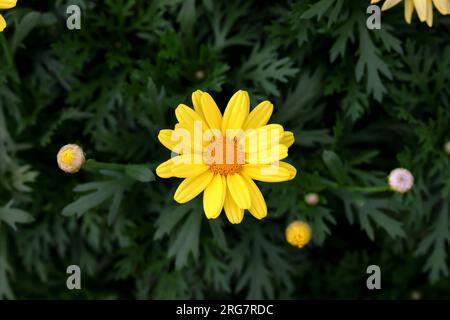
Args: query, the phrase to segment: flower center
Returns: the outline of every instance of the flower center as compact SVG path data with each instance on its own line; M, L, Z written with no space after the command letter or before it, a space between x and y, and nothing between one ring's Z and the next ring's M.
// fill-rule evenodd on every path
M236 138L232 139L226 138L217 138L206 148L205 155L205 163L209 165L212 172L216 174L226 175L236 173L240 171L245 161L244 153Z
M64 150L61 155L61 162L67 165L69 165L73 163L76 157L76 153L73 149L69 148L65 150Z

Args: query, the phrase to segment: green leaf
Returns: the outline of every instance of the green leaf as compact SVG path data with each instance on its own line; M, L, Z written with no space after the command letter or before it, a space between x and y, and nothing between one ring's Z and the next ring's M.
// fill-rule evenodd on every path
M188 206L178 206L174 208L172 207L168 210L160 215L155 224L157 228L154 236L154 240L159 240L165 235L169 235L177 224L190 212L191 208Z
M355 73L356 79L358 82L362 80L364 74L368 75L366 85L367 92L372 94L377 101L381 101L382 97L386 93L386 89L381 78L381 74L388 79L392 79L392 74L387 64L381 55L379 47L375 45L365 25L361 24L359 26L359 51L358 53L359 57L356 63Z
M7 259L7 241L6 234L0 232L0 301L4 298L13 299L14 297L9 281L9 276L12 276L13 270Z
M64 207L62 214L66 216L71 216L75 215L79 217L104 203L109 199L111 200L108 213L108 221L111 225L117 214L123 197L123 193L133 185L133 181L117 173L111 174L110 172L109 175L113 175L117 179L99 182L91 182L79 185L73 190L76 192L90 192L87 194L82 196L73 202Z
M34 11L33 11L24 15L16 27L16 31L14 34L11 45L13 53L15 52L19 46L33 29L38 26L52 25L52 24L56 23L56 19L54 15L49 13L44 13L44 14Z
M11 201L4 206L5 207L0 208L0 222L2 221L8 224L12 229L17 230L17 228L16 224L23 224L30 223L34 221L34 219L31 214L28 213L22 210L14 208L12 208L13 203L12 199Z
M323 16L335 1L336 0L321 0L310 6L310 8L303 13L301 17L301 18L306 19L310 19L314 17L316 17L319 19Z
M424 267L424 270L429 272L429 277L432 282L436 282L441 276L448 276L449 272L447 261L447 255L448 246L450 246L450 229L448 211L449 206L447 201L442 207L438 217L433 224L432 230L420 243L416 251L416 255L423 255L430 251Z
M270 238L270 234L266 228L257 227L253 227L249 230L244 230L242 240L232 249L230 269L237 275L239 280L236 285L236 292L248 287L247 295L247 299L263 299L265 298L272 299L275 294L274 282L273 277L284 285L284 290L289 291L292 285L290 280L290 276L292 269L287 261L287 256L286 247L277 245L274 239Z
M143 182L147 182L154 181L155 177L153 173L147 166L143 165L127 165L125 171L126 174L131 178L138 181Z
M325 149L322 156L323 160L328 168L333 177L341 184L345 184L349 179L347 172L347 171L338 155L332 151L326 150Z
M389 210L389 205L387 200L381 199L368 199L363 202L357 210L360 222L362 229L364 229L371 240L375 239L374 231L371 223L372 221L387 232L392 239L398 237L402 238L406 236L406 235L402 226L404 224L390 217L381 210Z
M258 89L263 91L267 94L277 96L281 95L276 83L277 82L285 83L292 77L298 73L299 69L294 66L291 60L287 57L279 58L277 52L277 46L274 44L267 44L263 46L260 42L253 47L249 57L243 61L237 73L237 78L240 83L253 82Z
M231 46L248 46L253 44L260 32L257 24L241 24L241 20L246 18L248 10L252 3L249 1L244 2L240 1L229 1L226 3L221 4L218 2L214 2L214 9L208 16L214 36L213 45L216 49L221 50Z
M190 253L195 259L198 258L199 250L199 243L201 222L204 216L201 210L196 210L194 205L190 204L185 204L172 209L163 211L156 222L157 230L154 235L154 239L161 239L166 234L170 235L170 245L168 251L168 257L175 257L175 265L177 269L180 269L187 265Z
M173 240L170 247L168 251L168 257L175 257L175 265L178 270L185 266L188 262L188 258L191 253L195 260L198 258L199 252L199 247L200 229L202 220L204 216L202 212L198 211L194 212L191 212L180 227L176 231L176 232L172 237Z
M326 238L330 233L330 230L327 224L328 223L335 225L336 221L334 217L331 213L329 209L321 207L318 208L310 209L311 213L310 216L312 220L312 226L314 237L318 244L323 244Z

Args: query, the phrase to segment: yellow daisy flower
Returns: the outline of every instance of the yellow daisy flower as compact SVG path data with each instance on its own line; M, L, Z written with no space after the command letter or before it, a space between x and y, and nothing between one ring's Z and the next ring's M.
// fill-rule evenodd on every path
M16 4L17 0L0 0L0 9L10 9L16 6ZM0 13L0 32L1 32L5 29L7 25L6 21L2 15Z
M433 23L433 4L441 14L445 15L450 14L450 0L385 0L385 1L382 7L382 12L389 9L401 2L404 1L404 6L405 10L404 13L406 22L410 25L414 9L415 8L421 22L425 22L431 27ZM382 0L371 0L371 4L376 4Z
M250 100L247 92L241 90L235 93L228 103L223 116L214 100L208 93L198 90L192 94L193 109L183 104L176 107L175 114L178 121L173 130L167 129L159 131L158 140L174 153L171 159L159 165L155 172L162 178L178 177L184 179L175 192L174 199L179 203L186 203L203 192L203 208L208 219L216 219L224 209L229 221L234 224L240 223L244 216L244 211L248 210L256 219L263 219L267 214L267 208L263 195L253 180L268 182L278 182L292 180L296 175L296 169L291 165L281 160L287 157L289 148L294 142L294 135L277 124L267 124L273 112L273 105L268 101L263 101L250 112Z

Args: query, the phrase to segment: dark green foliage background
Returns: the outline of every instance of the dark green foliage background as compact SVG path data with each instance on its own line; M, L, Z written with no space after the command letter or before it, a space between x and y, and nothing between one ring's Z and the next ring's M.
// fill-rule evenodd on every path
M435 25L430 29L415 17L412 26L405 23L401 4L382 15L382 30L367 30L366 25L368 0L240 1L187 0L147 1L131 0L81 1L19 1L17 8L3 12L10 25L0 36L0 298L133 298L367 298L408 299L419 295L423 298L450 298L448 270L450 236L449 213L450 179L450 157L442 148L450 136L450 18L435 14ZM179 207L172 198L179 179L160 180L138 167L138 176L118 170L90 170L67 176L56 167L55 155L63 144L80 143L90 158L106 162L144 165L152 170L171 155L156 139L159 130L175 125L174 108L180 103L190 104L190 92L199 89L211 92L222 107L237 89L249 90L253 105L268 98L275 104L274 121L295 132L296 140L288 159L299 169L296 179L287 183L261 184L269 207L268 217L260 222L247 214L242 225L230 225L223 215L216 221L208 221L202 212L200 199ZM402 165L415 175L415 187L406 195L367 192L365 188L385 185L388 172ZM284 227L295 218L309 221L314 229L314 242L300 251L284 242ZM82 291L69 291L66 287L66 267L72 263L82 266ZM82 30L66 30L66 5L79 4L82 9ZM366 287L366 266L378 264L382 271L382 291L369 291ZM322 200L317 207L308 207L303 200L305 193L318 192Z

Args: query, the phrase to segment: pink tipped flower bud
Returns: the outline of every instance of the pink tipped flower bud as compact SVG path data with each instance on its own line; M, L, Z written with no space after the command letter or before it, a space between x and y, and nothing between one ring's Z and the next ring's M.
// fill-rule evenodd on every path
M447 141L444 146L444 149L446 153L450 155L450 141Z
M305 195L304 200L308 205L312 206L316 206L319 202L319 198L318 194L314 193L310 193Z
M390 188L394 191L400 193L404 193L410 190L413 186L414 182L414 178L410 171L406 169L402 168L397 168L392 171L389 175L388 180Z

